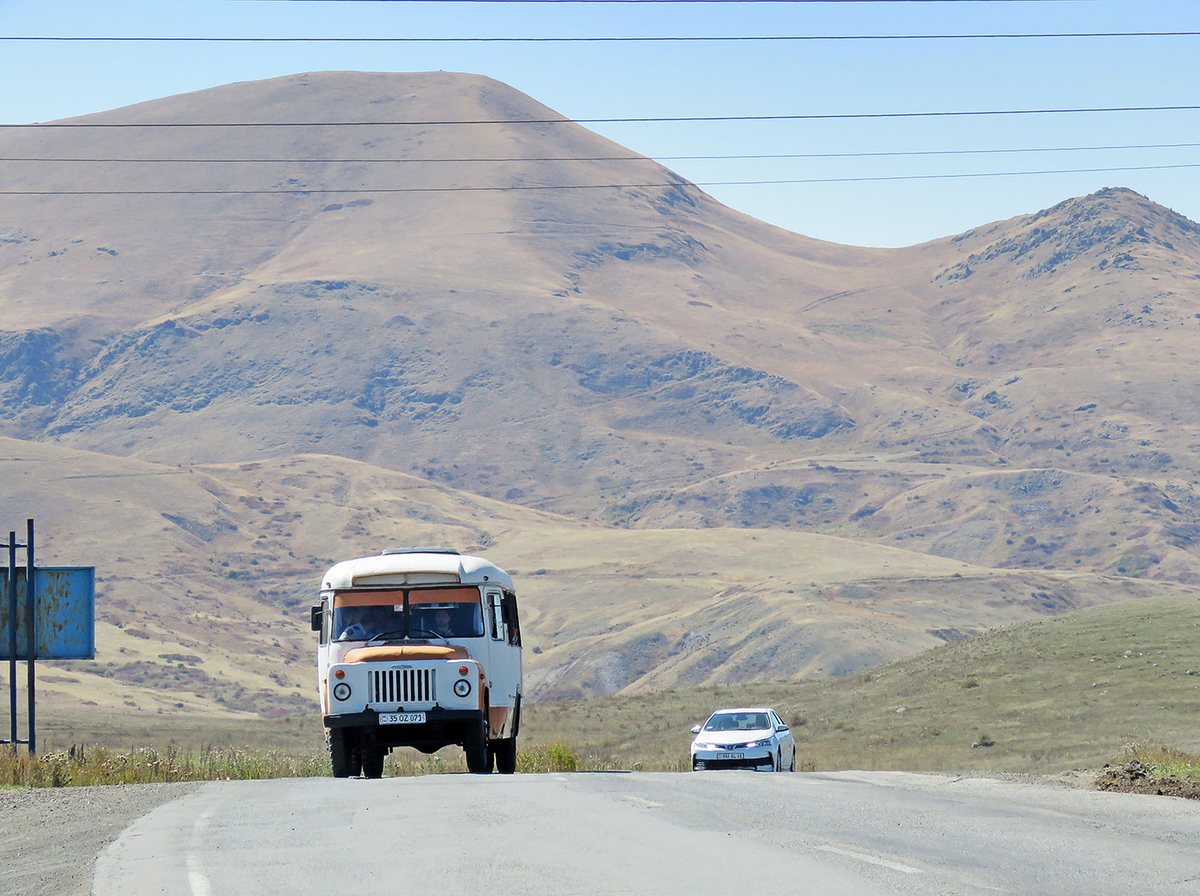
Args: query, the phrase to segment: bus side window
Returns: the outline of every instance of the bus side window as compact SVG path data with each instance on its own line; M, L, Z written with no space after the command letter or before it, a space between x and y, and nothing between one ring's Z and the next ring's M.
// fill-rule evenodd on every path
M509 644L517 647L521 646L521 642L516 595L510 592L505 592L501 600L503 616L506 624Z
M506 639L505 620L501 596L500 592L488 592L487 599L491 624L491 635L493 640L500 641Z

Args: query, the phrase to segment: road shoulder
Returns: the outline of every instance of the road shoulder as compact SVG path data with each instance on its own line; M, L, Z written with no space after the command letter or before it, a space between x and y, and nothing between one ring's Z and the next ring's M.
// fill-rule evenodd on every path
M60 788L0 788L0 893L20 893L24 896L89 896L94 870L99 855L132 823L160 805L187 795L203 785L196 783L176 783Z

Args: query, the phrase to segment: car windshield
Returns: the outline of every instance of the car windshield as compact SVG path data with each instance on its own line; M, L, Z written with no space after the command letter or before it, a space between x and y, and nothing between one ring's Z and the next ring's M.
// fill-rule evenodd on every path
M767 729L772 727L765 712L728 712L713 714L704 727L704 731L751 731Z

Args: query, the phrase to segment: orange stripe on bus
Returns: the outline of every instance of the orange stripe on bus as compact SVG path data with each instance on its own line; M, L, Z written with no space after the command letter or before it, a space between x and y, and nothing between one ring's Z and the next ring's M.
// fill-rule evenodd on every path
M403 602L403 592L398 590L373 590L369 591L352 591L335 593L334 600L334 608L370 606L400 606ZM410 604L443 603L479 603L480 593L476 587L463 588L425 589L410 591Z

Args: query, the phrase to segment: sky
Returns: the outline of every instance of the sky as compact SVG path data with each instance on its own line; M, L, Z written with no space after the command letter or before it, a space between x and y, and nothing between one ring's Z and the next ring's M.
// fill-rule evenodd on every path
M1200 105L1200 35L936 39L930 35L1147 32L1200 32L1200 0L732 0L728 2L475 2L392 0L85 0L0 0L0 50L5 88L0 94L0 125L50 121L220 85L310 71L456 71L482 74L503 81L572 119L878 115L882 113L988 112ZM643 121L588 124L591 129L637 152L653 157L738 211L810 237L861 246L908 246L1039 209L1110 186L1124 186L1200 221L1200 109L1189 110L710 121ZM772 40L527 42L479 42L465 38L767 37ZM241 38L227 41L69 41L72 37ZM246 38L320 38L314 42L250 41ZM879 39L889 35L922 35L921 39ZM361 42L362 38L405 38L401 41Z

